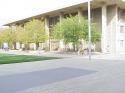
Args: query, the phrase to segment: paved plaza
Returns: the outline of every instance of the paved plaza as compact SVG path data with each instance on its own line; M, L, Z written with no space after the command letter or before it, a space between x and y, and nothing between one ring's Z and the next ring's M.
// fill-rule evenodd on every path
M97 56L93 56L93 60L91 62L85 57L77 57L60 59L37 62L20 63L12 64L0 65L0 93L125 93L125 55L123 54L116 57L111 55L106 57L106 56L99 55Z

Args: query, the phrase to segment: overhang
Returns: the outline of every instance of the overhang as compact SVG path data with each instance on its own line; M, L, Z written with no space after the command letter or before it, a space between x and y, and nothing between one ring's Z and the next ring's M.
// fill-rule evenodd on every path
M23 19L12 22L4 25L5 26L9 26L15 24L21 24L26 22L30 20L31 19L38 19L42 17L49 16L55 16L60 14L61 12L66 13L70 12L75 11L79 8L81 8L83 10L87 10L87 1L89 0L80 0L83 2L78 2L71 5L60 8L53 10L43 12L40 14L33 16ZM108 5L115 5L115 4L119 6L117 7L124 8L125 10L125 1L123 0L91 0L91 8L96 8L101 7L103 3L106 3Z

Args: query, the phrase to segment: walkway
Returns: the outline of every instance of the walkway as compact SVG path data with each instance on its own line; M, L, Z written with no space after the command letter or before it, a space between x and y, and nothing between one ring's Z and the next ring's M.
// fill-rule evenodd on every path
M116 59L111 60L101 59L93 59L90 63L86 58L78 57L73 57L75 58L58 59L54 60L50 60L39 62L22 63L12 64L0 65L0 93L125 93L125 87L124 89L125 83L125 61Z

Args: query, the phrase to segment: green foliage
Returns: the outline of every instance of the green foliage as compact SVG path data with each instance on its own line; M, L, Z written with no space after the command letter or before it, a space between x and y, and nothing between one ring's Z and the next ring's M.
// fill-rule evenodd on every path
M48 37L48 36L45 31L44 23L43 21L35 20L35 19L28 22L23 26L25 27L17 26L13 29L13 27L11 28L5 29L1 31L0 32L0 43L2 43L6 42L12 45L13 44L16 42L20 42L26 44L26 45L30 42L38 43L41 42L45 41Z
M16 35L16 41L19 42L23 42L27 41L27 37L28 37L25 32L23 27L19 26L17 26L16 29L15 33Z
M24 28L25 30L24 34L26 34L23 36L27 36L23 38L25 38L26 41L27 39L27 42L32 42L30 41L35 42L37 42L35 43L44 41L48 38L46 32L45 31L44 22L37 20L31 20L31 21L25 24Z
M0 42L2 43L6 42L10 44L8 45L12 45L12 43L16 41L15 34L12 30L11 28L7 28L9 29L5 29L1 31L0 32Z
M88 41L88 22L85 18L77 16L73 17L71 17L64 19L61 20L61 22L59 22L54 26L53 31L54 29L53 33L53 37L60 40L61 39L62 39L66 42L64 43L69 43L78 44L81 39L83 39L87 41ZM100 34L97 30L96 28L96 24L92 23L91 25L92 29L92 43L95 43L100 40Z
M92 43L95 44L96 42L100 41L101 35L100 32L97 31L97 27L96 24L94 23L91 24L91 41ZM87 25L87 28L86 27L85 34L84 34L83 39L88 42L88 25ZM88 23L87 23L88 24Z

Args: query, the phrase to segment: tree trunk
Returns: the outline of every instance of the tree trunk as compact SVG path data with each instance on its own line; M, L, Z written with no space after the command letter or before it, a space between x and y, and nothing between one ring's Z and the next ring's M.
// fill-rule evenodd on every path
M25 43L25 50L29 50L29 43Z
M8 43L8 47L9 49L13 49L13 44L12 43Z
M75 43L73 43L73 50L75 53L76 48Z
M20 49L22 49L22 42L20 42Z
M39 46L39 42L36 42L36 50L38 50Z
M16 50L16 42L13 42L13 49Z
M2 49L2 44L0 42L0 49Z
M79 49L79 44L77 44L76 47L76 51L80 50Z

